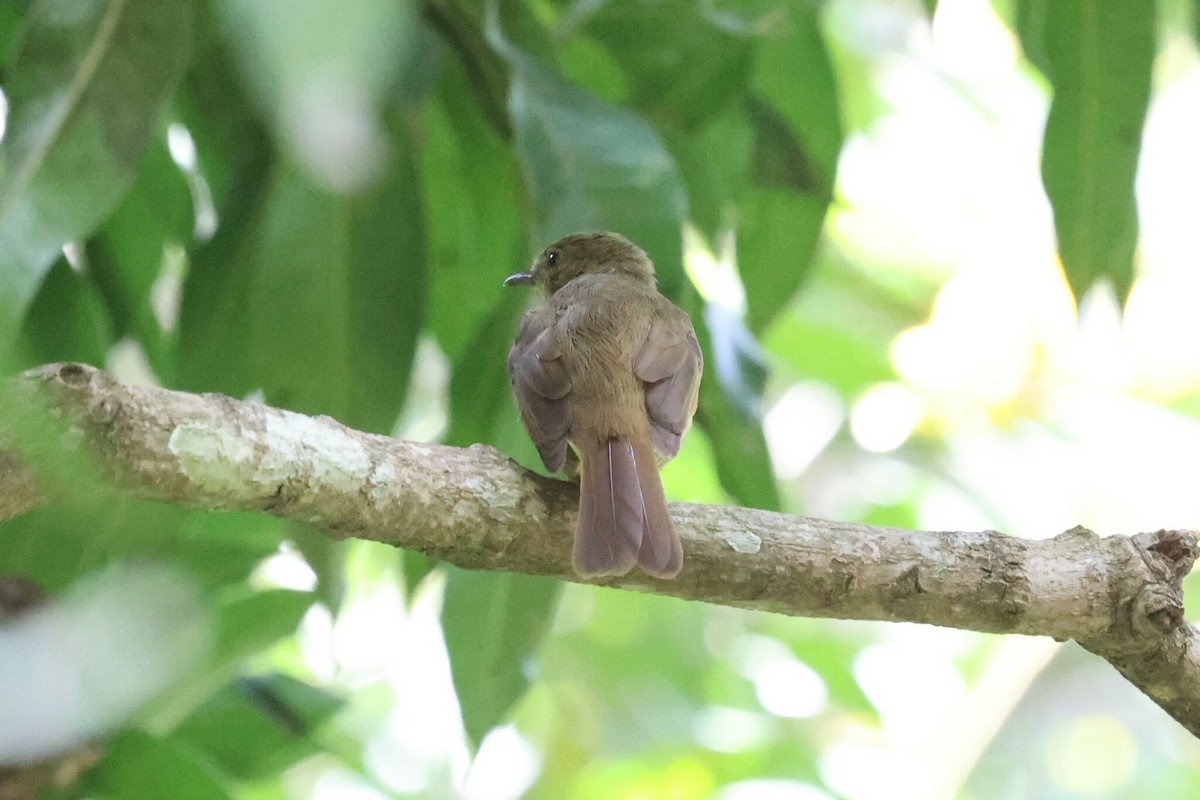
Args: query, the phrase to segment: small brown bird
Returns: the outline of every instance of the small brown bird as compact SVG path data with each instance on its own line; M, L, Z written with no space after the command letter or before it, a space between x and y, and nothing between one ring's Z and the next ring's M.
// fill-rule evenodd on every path
M549 296L546 303L525 314L507 361L510 383L524 424L547 469L557 472L566 468L569 442L580 460L580 509L573 553L574 570L582 577L626 574L636 563L651 575L673 579L682 568L682 547L669 515L658 469L676 455L696 408L704 360L690 318L657 291L653 265L646 252L616 233L585 233L565 237L542 251L529 271L508 277L505 286L535 284Z

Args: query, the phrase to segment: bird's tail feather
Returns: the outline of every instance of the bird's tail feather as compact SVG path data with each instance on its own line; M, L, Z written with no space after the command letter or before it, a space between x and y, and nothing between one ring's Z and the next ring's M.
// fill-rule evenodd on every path
M682 567L682 548L669 515L653 451L646 437L594 439L581 442L581 494L579 520L574 543L574 565L577 573L584 577L625 574L637 563L647 572L658 577L673 578Z

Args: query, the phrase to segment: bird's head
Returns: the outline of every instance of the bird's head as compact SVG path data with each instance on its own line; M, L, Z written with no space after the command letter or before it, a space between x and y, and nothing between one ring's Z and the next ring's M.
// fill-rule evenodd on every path
M505 286L524 285L536 285L548 294L553 294L572 280L583 275L607 273L627 275L652 287L655 281L653 263L642 249L620 234L609 232L571 234L557 241L541 252L527 271L509 276L504 282Z

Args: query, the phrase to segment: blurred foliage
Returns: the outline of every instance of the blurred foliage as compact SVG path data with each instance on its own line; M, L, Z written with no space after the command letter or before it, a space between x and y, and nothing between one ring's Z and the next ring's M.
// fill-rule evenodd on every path
M1046 416L1049 436L1024 428L1046 390L1039 362L1017 368L1016 385L973 406L999 372L997 352L947 333L931 360L964 372L958 385L936 384L901 440L872 450L848 409L910 400L928 387L896 365L928 344L952 258L875 229L880 249L858 248L853 209L864 175L838 175L850 151L860 158L904 96L897 78L934 29L965 8L994 21L1025 73L1052 93L1039 162L1064 277L1078 300L1104 283L1125 303L1134 286L1139 214L1134 188L1156 64L1181 29L1200 30L1200 4L1053 0L965 3L792 0L372 0L356 3L225 0L163 4L145 0L0 0L0 373L54 360L82 360L170 388L248 396L371 431L495 445L534 470L542 467L519 425L506 384L503 358L528 297L500 284L554 238L580 229L619 229L653 256L662 290L692 314L708 364L696 429L663 477L670 496L915 527L930 496L973 509L966 522L1022 528L1022 508L964 469L956 448L986 422L1025 443L1075 435L1084 416ZM443 570L422 555L343 545L263 516L192 512L75 486L53 505L0 525L0 574L26 574L54 593L115 561L166 560L197 583L213 613L209 657L105 742L103 760L67 793L87 797L176 798L360 796L607 797L875 797L851 778L899 719L929 719L872 683L874 657L896 660L910 699L967 703L1003 656L984 638L950 632L907 645L874 627L791 620L508 575ZM1034 672L972 725L961 720L941 779L929 778L916 751L897 797L1014 797L1132 797L1169 792L1200 775L1160 727L1140 741L1142 763L1088 783L1087 749L1138 759L1123 735L1153 726L1118 703L1085 724L1060 705L1053 765L1021 768ZM954 241L957 201L926 191L926 179L955 169L989 180L987 138L963 165L943 142L975 142L956 119L926 121L927 161L885 165L883 181L938 224L937 241ZM1019 104L990 106L991 83L953 76L935 87L1000 126ZM471 790L471 778L527 763L500 725L511 720L537 752L522 786ZM400 672L330 654L349 634L386 651L393 639L422 647L392 656ZM992 287L979 307L1000 306L979 325L1003 328L1042 300ZM435 688L442 645L419 625L438 618L463 726ZM990 459L996 473L1022 479L1020 443ZM1010 726L985 756L986 740L1020 701ZM1179 391L1164 399L1183 414L1199 406ZM391 627L356 626L368 607ZM1017 215L1002 235L1021 237Z
M1054 86L1054 100L1046 126L1043 156L1043 180L1054 208L1061 258L1073 289L1081 296L1097 279L1110 279L1123 301L1133 281L1133 259L1137 236L1137 220L1133 189L1143 123L1150 96L1151 69L1155 51L1155 5L1148 3L1126 6L1105 3L1022 0L1022 19L1039 18L1041 25L1020 31L1032 53L1044 54L1037 62ZM1088 165L1105 164L1104 169L1088 170Z

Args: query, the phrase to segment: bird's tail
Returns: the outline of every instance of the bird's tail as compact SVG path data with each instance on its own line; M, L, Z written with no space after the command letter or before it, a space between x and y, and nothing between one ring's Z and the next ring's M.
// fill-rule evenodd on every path
M576 572L583 577L626 574L636 563L652 575L663 578L675 578L682 566L682 548L668 512L652 446L645 436L603 439L585 437L580 443L581 471L579 520L574 543L574 564Z

